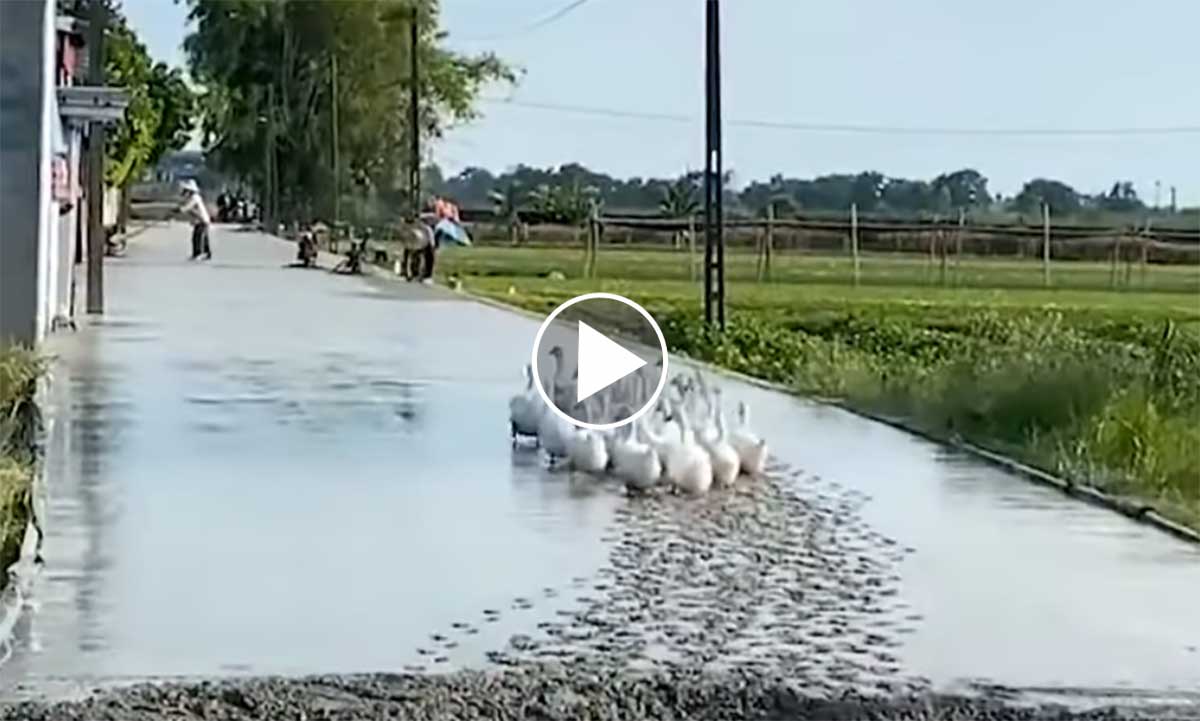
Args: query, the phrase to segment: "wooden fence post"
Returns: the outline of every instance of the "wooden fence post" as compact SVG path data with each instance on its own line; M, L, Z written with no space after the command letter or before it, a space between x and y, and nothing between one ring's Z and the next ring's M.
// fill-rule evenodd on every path
M598 276L598 255L604 232L604 227L599 215L599 205L594 203L592 207L592 211L595 229L592 241L592 251L591 260L592 264L591 277L594 278Z
M766 278L769 282L772 278L773 253L774 249L775 211L774 202L768 208L768 222L766 242L766 254L765 258L766 270Z
M588 219L588 230L585 242L584 273L585 278L591 279L595 276L596 260L596 256L598 247L599 223L597 208L594 204L590 211Z
M1116 236L1111 257L1110 280L1110 287L1115 290L1118 285L1119 264L1121 255L1122 240L1124 235L1124 229L1122 229Z
M1123 284L1127 287L1131 286L1131 281L1133 260L1127 252L1125 259ZM1130 232L1132 241L1136 243L1137 240L1138 230L1135 223Z
M939 283L944 286L947 284L947 269L948 253L946 239L946 234L943 230L938 232L939 240Z
M851 224L851 236L850 241L853 269L853 286L858 287L860 283L860 264L859 251L858 224L857 203L852 203L850 208Z
M1147 284L1148 250L1151 239L1150 235L1152 220L1147 218L1140 246L1140 284L1144 289Z
M590 216L586 225L586 231L584 239L584 250L582 262L582 277L586 279L590 277L590 267L591 241L594 230L593 229L594 224Z
M925 275L925 279L929 281L932 275L934 262L935 262L937 245L939 238L939 233L938 228L940 225L941 220L940 216L935 215L934 220L928 235L928 255Z
M956 238L955 259L955 275L956 285L961 285L961 259L966 220L965 209L960 207L959 210L958 229Z
M1042 205L1043 225L1043 278L1044 286L1048 287L1051 285L1050 264L1051 253L1050 244L1050 205L1044 201Z
M771 261L772 257L775 213L774 203L770 202L766 208L766 224L759 252L757 267L757 279L760 283L765 279L770 281L771 271Z
M763 281L764 267L765 245L765 233L761 233L755 230L753 237L753 243L755 254L755 277L757 283Z
M688 218L687 240L688 250L689 281L696 282L696 254L695 231L695 215L691 213Z

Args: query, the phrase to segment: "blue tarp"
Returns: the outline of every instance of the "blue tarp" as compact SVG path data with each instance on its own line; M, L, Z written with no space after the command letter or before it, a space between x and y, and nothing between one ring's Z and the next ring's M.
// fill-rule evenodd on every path
M434 232L438 245L453 244L464 246L470 246L472 243L469 235L465 229L460 225L449 219L442 219L434 226Z

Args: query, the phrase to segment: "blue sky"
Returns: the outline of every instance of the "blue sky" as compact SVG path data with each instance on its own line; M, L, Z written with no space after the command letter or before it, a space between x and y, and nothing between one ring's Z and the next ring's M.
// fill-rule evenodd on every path
M1200 3L1193 0L1145 0L1139 3L1087 0L1006 0L999 2L936 0L725 0L722 4L725 120L910 127L1040 129L1200 126ZM469 52L492 49L526 72L516 89L492 88L485 95L530 103L688 116L690 121L599 116L483 102L483 118L453 131L434 148L434 157L449 173L474 164L499 171L521 162L543 166L575 161L615 175L668 176L703 164L703 0L589 0L551 24L529 28L569 3L565 0L442 0L442 24L453 48ZM857 134L770 129L731 124L725 128L725 159L739 183L781 172L792 177L873 169L892 175L929 178L945 170L973 166L989 177L993 188L1008 195L1033 176L1055 177L1086 191L1098 191L1120 178L1134 181L1143 198L1152 203L1158 179L1164 205L1174 184L1181 204L1200 204L1200 135L1060 136ZM157 58L181 63L187 9L168 0L124 0L125 14Z

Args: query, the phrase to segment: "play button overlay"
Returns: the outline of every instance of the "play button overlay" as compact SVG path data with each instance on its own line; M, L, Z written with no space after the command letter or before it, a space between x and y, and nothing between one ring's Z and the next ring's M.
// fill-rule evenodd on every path
M661 329L646 310L630 299L612 293L588 293L565 302L549 314L539 329L534 344L531 363L534 374L534 386L550 410L575 426L598 430L606 430L626 425L654 407L668 379L666 345Z
M581 402L648 364L645 360L611 340L582 321L578 321L578 355L577 402Z

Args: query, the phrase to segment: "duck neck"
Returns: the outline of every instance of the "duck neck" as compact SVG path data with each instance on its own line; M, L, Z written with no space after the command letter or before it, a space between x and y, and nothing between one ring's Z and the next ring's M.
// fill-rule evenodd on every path
M564 375L565 368L558 353L556 353L551 356L554 362L554 370L551 376L552 394L556 396L563 389L564 383Z
M678 421L680 429L680 441L685 444L689 442L689 438L692 434L692 430L686 409L680 409L678 416Z
M555 376L554 381L557 386L563 386L566 379L565 374L566 369L564 364L562 363L560 355L556 354Z

